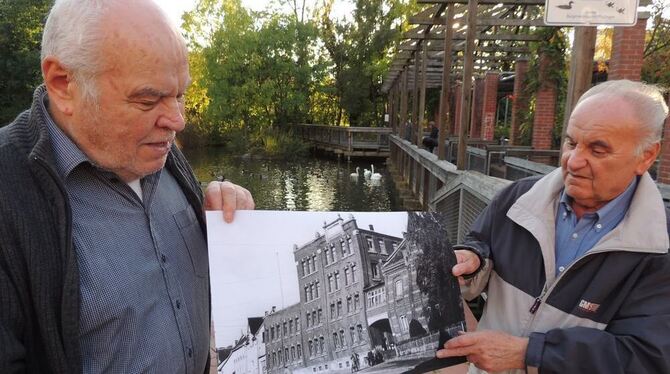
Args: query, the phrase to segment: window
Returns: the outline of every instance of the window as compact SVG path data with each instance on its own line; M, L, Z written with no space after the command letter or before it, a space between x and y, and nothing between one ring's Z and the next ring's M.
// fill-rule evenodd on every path
M300 326L298 317L296 317L295 320L296 332L300 331Z
M312 357L313 355L313 344L312 340L308 340L309 356Z
M285 348L284 354L285 362L288 362L289 358L289 349L287 348Z
M277 366L277 363L276 352L273 352L272 355L272 364L273 366Z
M304 289L305 300L308 301L309 301L309 295L308 286L305 286Z
M357 332L359 342L364 340L363 335L363 329L361 324L358 324L357 327Z
M378 239L378 245L380 249L380 252L384 254L388 254L387 250L386 249L385 243L384 243L383 239Z
M320 308L318 309L317 322L319 324L321 324L322 318L322 309Z
M346 250L344 239L340 239L340 245L342 257L345 257L348 253L347 248Z
M342 328L339 333L340 340L340 344L341 348L344 348L346 346L345 341L344 331Z
M277 352L278 362L279 365L282 365L283 360L282 359L282 354L281 350Z
M275 338L275 333L274 326L272 326L270 330L270 336L271 340L274 340Z
M307 312L306 315L306 327L309 328L311 324L311 316L310 312Z
M368 292L367 294L368 308L374 307L381 304L385 302L385 293L383 288L378 288L376 289Z
M329 263L329 252L330 252L328 248L325 248L324 251L325 264L328 265Z
M369 253L370 252L375 252L375 251L372 238L370 237L366 237L367 245Z
M353 305L352 301L352 297L350 296L348 296L347 299L347 313L351 313L352 311Z
M317 323L317 313L316 311L312 311L312 321L313 325L316 325Z
M333 276L334 275L330 274L328 276L328 292L333 292Z
M347 285L349 284L349 280L350 270L349 268L345 268L344 270L345 278L345 285Z
M307 262L307 274L311 274L312 270L311 271L312 267L312 262L311 258L308 258L306 262Z
M289 325L289 334L293 334L293 321L292 319L288 321Z
M342 302L343 301L339 300L337 302L337 317L340 317L342 313Z
M293 345L291 348L291 360L294 361L296 357L296 353L295 348Z
M409 330L409 326L407 320L407 316L403 315L399 317L400 323L400 328L401 332L406 332Z
M319 343L321 351L322 352L324 351L325 341L325 339L322 335L319 339Z
M333 335L333 345L336 350L338 347L338 337L337 332L334 332Z
M317 262L317 257L315 253L312 258L313 268L313 272L316 272Z
M379 263L377 262L371 262L371 269L372 277L375 278L379 278L380 276L379 270L378 267Z
M400 279L395 281L395 295L396 299L402 298L403 296L403 284L402 279Z
M286 336L288 332L287 326L287 322L283 322L283 332L284 336Z
M302 275L303 277L307 275L308 273L307 269L306 268L306 263L304 259L302 261L301 259Z
M301 344L297 344L297 355L298 359L300 359L302 355L301 346Z
M351 266L351 273L352 283L355 283L356 281L356 266L357 265L353 264Z
M335 319L336 318L335 311L335 304L333 303L330 304L330 309L331 319Z
M354 297L354 310L358 310L360 305L360 299L359 294L355 294Z
M352 249L352 240L350 236L348 234L347 236L347 245L348 253L351 253Z
M335 272L335 288L337 291L340 287L339 286L340 281L339 272L340 271Z
M350 337L352 344L356 342L355 334L355 330L353 326L349 328L350 336Z
M320 288L320 282L318 281L316 281L315 286L315 291L314 298L319 298Z
M314 299L314 284L310 284L309 289L309 294L310 298L309 299L310 301Z

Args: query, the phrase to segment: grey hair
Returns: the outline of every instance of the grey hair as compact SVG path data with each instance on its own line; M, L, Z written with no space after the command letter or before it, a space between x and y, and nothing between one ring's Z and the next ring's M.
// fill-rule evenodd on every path
M43 61L48 57L53 56L59 59L60 63L73 74L73 78L81 88L84 99L97 103L97 88L95 84L95 79L102 67L102 63L100 55L100 49L104 36L99 26L104 15L109 6L109 1L101 0L56 0L50 12L45 25L42 39L41 60Z
M101 47L105 38L105 34L101 26L105 18L109 17L109 13L119 1L109 0L56 0L50 12L45 25L42 39L41 62L50 56L56 57L64 67L72 72L74 80L81 88L84 99L97 106L99 92L96 85L96 79L103 69L103 56L101 56ZM187 53L186 42L181 34L163 10L156 6L170 27L182 46L183 50Z
M576 106L591 97L598 96L608 98L618 98L623 99L632 106L642 126L643 136L637 148L637 153L641 154L646 148L655 143L660 142L663 133L665 121L668 116L668 107L663 96L663 90L657 86L629 80L614 80L601 83L593 87L584 93L578 101Z

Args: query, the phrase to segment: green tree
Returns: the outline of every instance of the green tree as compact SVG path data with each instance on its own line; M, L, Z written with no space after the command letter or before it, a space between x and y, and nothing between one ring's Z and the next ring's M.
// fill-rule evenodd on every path
M651 83L660 84L664 86L670 86L670 19L664 16L664 12L668 12L668 6L667 1L659 0L654 0L651 17L651 28L647 33L646 43L644 53L644 60L642 68L642 80Z
M41 37L45 18L53 2L45 0L0 0L0 49L3 53L0 58L0 108L0 127L10 122L22 111L28 108L31 104L33 91L41 83L40 60Z
M388 69L390 62L390 49L400 40L402 29L402 18L410 9L400 0L356 0L353 22L333 21L330 16L334 0L325 0L323 6L319 11L321 20L320 35L332 61L332 73L336 82L336 91L342 108L348 116L352 126L377 126L383 123L384 99L381 90L382 76ZM336 123L341 124L341 115L339 115Z

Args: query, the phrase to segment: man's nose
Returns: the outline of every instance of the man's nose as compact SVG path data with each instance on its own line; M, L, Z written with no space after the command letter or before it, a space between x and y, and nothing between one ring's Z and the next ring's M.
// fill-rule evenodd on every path
M176 132L179 132L183 130L185 126L185 120L184 116L183 107L179 100L175 98L166 98L166 102L164 106L165 107L163 111L157 121L157 125L160 127L164 127Z
M584 154L585 150L580 147L578 147L568 151L567 155L567 162L568 170L578 170L586 165L586 159Z

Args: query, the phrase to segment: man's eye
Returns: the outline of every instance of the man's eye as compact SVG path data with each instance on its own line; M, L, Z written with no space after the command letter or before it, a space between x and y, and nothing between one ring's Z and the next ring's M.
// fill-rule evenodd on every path
M158 103L155 101L140 101L138 102L137 102L141 108L142 109L149 110L147 109L151 109Z

